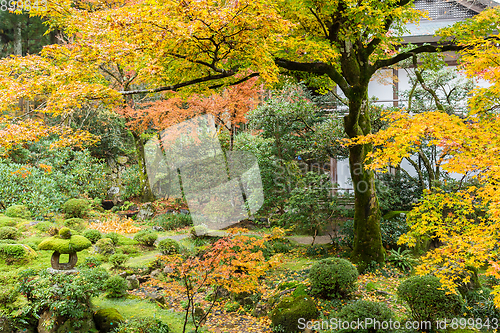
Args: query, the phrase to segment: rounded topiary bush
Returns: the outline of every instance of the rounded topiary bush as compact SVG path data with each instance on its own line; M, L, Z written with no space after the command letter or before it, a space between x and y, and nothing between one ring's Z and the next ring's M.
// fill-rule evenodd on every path
M166 255L169 254L174 254L179 253L180 246L179 246L178 242L172 239L167 238L162 240L158 242L157 248L161 253Z
M31 217L31 213L26 206L22 205L14 205L9 207L5 210L4 214L9 217L16 217L25 219L29 219Z
M90 209L90 205L88 201L84 199L68 199L63 205L62 210L66 215L67 217L80 218L87 214L87 213Z
M100 232L97 230L91 229L87 229L83 234L83 236L90 240L92 244L93 243L94 244L102 237Z
M407 303L411 310L411 314L414 319L420 321L434 321L440 318L450 318L462 315L463 300L459 294L453 294L443 288L439 279L434 276L426 275L428 276L417 276L411 277L401 283L397 291L398 297Z
M115 254L114 254L109 257L109 263L115 268L121 267L127 262L129 258L127 255L119 253Z
M9 239L13 240L17 239L18 233L17 229L13 227L6 226L0 228L0 239Z
M87 222L83 219L79 218L70 218L63 221L64 226L81 231L82 230L85 228L85 223Z
M106 292L106 297L111 298L118 298L122 297L126 295L127 285L126 280L121 277L117 275L116 275L107 279L104 285L105 290L107 293Z
M95 244L96 251L101 254L113 254L115 250L115 247L112 240L109 238L100 238Z
M150 230L142 230L135 235L134 238L138 243L147 246L153 246L158 237L158 234Z
M359 300L347 305L342 308L337 317L339 322L358 322L358 320L363 323L363 327L349 327L349 328L340 330L340 332L357 332L364 333L387 332L388 327L384 326L383 322L389 323L390 319L394 319L394 313L388 308L387 304L363 300ZM381 326L375 326L373 322L379 322ZM372 323L367 325L364 323Z
M105 309L101 309L97 311L94 315L94 319L97 329L99 329L99 332L108 333L112 331L117 328L119 324L125 321L122 315L114 308L107 308Z
M358 276L358 272L355 266L347 260L339 258L327 258L317 262L310 268L309 277L311 284L312 293L324 298L348 298L356 289L356 283Z
M314 302L310 296L300 296L294 297L288 296L282 298L282 299L269 314L269 318L271 319L273 327L275 331L290 333L297 333L303 331L299 327L300 323L299 318L305 322L315 319L319 316L319 313Z

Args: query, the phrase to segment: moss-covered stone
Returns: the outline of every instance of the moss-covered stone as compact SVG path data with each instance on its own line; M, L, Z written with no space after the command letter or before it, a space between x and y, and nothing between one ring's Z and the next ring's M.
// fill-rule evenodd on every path
M0 239L9 239L13 240L17 239L18 233L17 229L13 227L7 226L3 227L0 227Z
M77 235L73 235L68 239L64 239L59 236L54 236L44 240L37 246L41 250L51 250L56 251L62 254L66 254L75 253L83 250L90 247L92 245L90 241L85 237Z
M299 296L297 297L284 297L269 314L270 319L272 320L272 324L275 329L281 329L282 332L293 333L297 333L302 331L298 328L299 324L299 319L303 318L306 322L315 319L319 316L319 313L314 302L311 297L305 296Z
M0 244L0 256L8 263L16 262L20 260L26 259L30 260L37 257L37 253L33 249L26 245L22 244Z
M117 327L120 323L124 321L123 316L114 308L109 308L105 309L101 309L97 311L94 315L94 320L97 328L101 333L105 333L110 332Z

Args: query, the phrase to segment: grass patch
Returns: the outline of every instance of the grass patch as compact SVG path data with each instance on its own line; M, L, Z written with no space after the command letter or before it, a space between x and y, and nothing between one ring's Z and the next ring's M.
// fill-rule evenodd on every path
M183 322L184 318L182 313L177 313L170 309L163 309L149 301L136 298L112 299L108 299L101 295L90 300L95 311L105 308L115 308L125 319L140 318L145 316L150 317L157 318L166 323L171 327L173 332L182 332ZM194 327L188 324L188 332Z
M309 268L313 263L317 261L317 260L306 258L296 258L290 259L292 258L289 259L284 261L284 263L279 267L286 269L297 271Z

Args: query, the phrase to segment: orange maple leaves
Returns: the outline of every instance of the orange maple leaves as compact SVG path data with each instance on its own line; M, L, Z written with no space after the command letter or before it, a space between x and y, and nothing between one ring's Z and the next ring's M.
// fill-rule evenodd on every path
M241 123L246 123L245 114L256 106L259 101L259 89L256 85L256 77L238 85L229 87L218 94L216 93L206 96L199 94L193 94L188 99L184 99L177 95L169 98L137 105L133 108L129 106L121 109L117 109L117 112L128 119L127 125L132 129L142 133L147 129L162 130L197 116L205 114L209 114L213 115L217 122L231 132L231 125L237 126Z

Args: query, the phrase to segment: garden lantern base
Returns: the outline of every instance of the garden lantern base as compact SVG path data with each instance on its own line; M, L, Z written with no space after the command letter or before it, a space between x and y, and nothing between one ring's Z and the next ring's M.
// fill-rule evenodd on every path
M60 253L56 251L52 254L51 261L51 265L53 269L58 270L69 270L73 269L76 264L78 259L77 254L76 252L72 253L69 254L69 262L65 263L60 263Z

